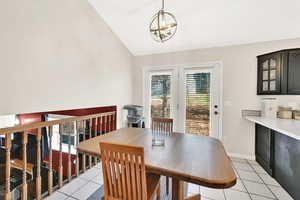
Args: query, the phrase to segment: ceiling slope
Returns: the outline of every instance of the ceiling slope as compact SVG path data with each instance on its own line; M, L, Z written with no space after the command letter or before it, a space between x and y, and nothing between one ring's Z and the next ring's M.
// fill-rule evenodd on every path
M151 17L161 6L161 0L131 0L127 1L121 0L88 0L92 5L121 40L134 55L144 55L158 53L170 52L194 49L243 44L265 41L288 39L300 37L300 0L195 0L165 0L166 11L169 11L176 16L178 23L178 29L176 35L170 40L162 44L154 41L151 37L148 29Z

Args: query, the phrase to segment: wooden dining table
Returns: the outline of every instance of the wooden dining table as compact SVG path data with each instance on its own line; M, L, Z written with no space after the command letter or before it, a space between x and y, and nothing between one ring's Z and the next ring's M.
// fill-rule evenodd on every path
M152 132L150 129L132 128L122 128L117 130L82 142L78 144L78 148L79 152L101 157L99 142L101 141L139 146L144 148L145 163L147 172L168 176L172 178L172 199L177 200L182 199L183 192L182 189L183 182L188 182L207 187L221 189L230 188L236 184L236 177L230 160L227 155L221 142L217 139L211 137L180 133L175 132L165 136L165 145L161 147L159 146L152 146Z

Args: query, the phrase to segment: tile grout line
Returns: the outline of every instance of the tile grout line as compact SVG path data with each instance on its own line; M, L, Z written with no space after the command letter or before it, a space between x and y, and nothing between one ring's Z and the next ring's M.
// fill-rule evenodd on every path
M67 197L64 199L67 199L71 197L71 198L75 199L79 200L78 199L66 193L59 191L55 191L57 192L64 195L65 196Z
M278 200L277 196L275 195L265 182L259 175L256 171L255 169L248 160L246 160L248 164L249 164L252 169L253 167L253 169L257 175L262 181L264 184L275 198L275 200Z
M225 194L225 190L223 188L223 191L224 199L227 200L227 198Z
M79 199L73 196L74 194L82 189L81 187L91 182L100 186L102 185L97 183L96 183L91 180L94 178L90 179L86 179L79 176L75 178L77 178L85 181L86 183L83 185L77 188L79 189L75 191L70 194L67 194L63 192L59 192L62 193L68 196L78 200ZM83 172L81 175L84 174Z
M263 179L260 174L264 174L266 173L258 173L254 167L255 163L251 164L249 160L245 159L242 159L242 161L234 161L235 163L239 163L244 164L250 166L250 168L254 171L251 171L243 169L239 169L234 165L233 160L230 159L232 163L232 165L238 175L238 177L236 178L240 179L241 183L246 191L241 191L237 189L230 189L232 190L244 193L247 193L250 199L253 200L251 194L262 197L272 200L279 200L275 194L270 188L269 186L273 186L275 187L282 188L282 187L274 185L268 185ZM249 192L244 182L244 181L249 182L251 182L264 185L268 188L269 192L273 195L273 198L266 196ZM247 172L251 172L257 175L262 182L253 181L253 180L242 179L238 170L244 171ZM80 189L70 194L65 193L58 190L57 191L57 192L66 196L66 199L71 198L76 200L80 200L72 195L82 189L81 187ZM75 177L86 181L85 185L86 184L93 183L98 185L100 186L104 184L97 183L92 180L94 180L93 178L89 179L82 178L80 177ZM228 200L225 193L225 189L223 189L223 195L225 200ZM213 200L215 199L209 197L203 196L203 197ZM201 188L199 185L199 191L201 195ZM96 167L94 167L98 169L100 168ZM266 174L267 175L269 175L270 174ZM241 162L244 161L246 162Z
M265 185L271 193L275 198L276 199L272 198L259 194L254 194L253 192L253 195L258 195L256 196L264 197L269 199L278 200L277 196L275 195L264 181L260 176L259 174L248 160L244 159L247 165L251 165L250 166L254 172L252 173L255 173L259 178L260 180L261 178L262 182L257 182L252 180L242 179L241 177L242 182L244 186L248 193L248 190L245 185L244 182L244 181L251 182L259 184ZM239 170L248 172L251 172L243 169L237 169L234 165L233 163L233 167L235 168L237 173L239 174L238 171ZM239 163L246 164L243 162L235 161ZM252 193L249 193L251 200L252 198L250 194ZM258 165L259 167L259 164Z
M233 164L232 162L232 164L234 168L235 169L236 169L236 173L239 175L240 179L241 182L245 189L247 194L248 194L250 199L253 200L249 192L242 179L240 176L240 175L237 170L236 168ZM246 163L248 163L247 160L246 161L245 159Z
M101 188L101 185L93 182L94 181L83 179L87 181L86 184L89 184L91 182L100 186ZM77 198L72 195L79 191L83 189L81 187L80 189L76 191L71 194L71 197L77 199Z

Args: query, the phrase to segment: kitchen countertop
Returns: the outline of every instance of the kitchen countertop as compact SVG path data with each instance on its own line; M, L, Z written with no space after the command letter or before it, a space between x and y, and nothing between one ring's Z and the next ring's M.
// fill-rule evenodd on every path
M244 118L250 121L261 125L274 130L278 132L299 140L300 140L300 120L286 119L275 119L263 117L249 116L247 116Z

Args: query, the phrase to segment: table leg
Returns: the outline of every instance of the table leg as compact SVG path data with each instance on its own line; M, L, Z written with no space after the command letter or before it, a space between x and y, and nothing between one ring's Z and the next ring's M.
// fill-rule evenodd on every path
M180 179L172 178L172 200L184 200L184 182L179 180Z

